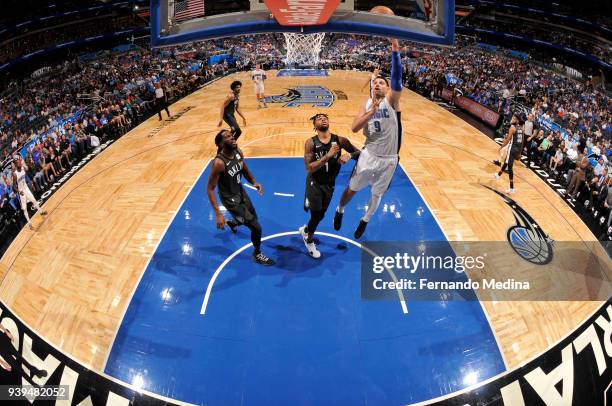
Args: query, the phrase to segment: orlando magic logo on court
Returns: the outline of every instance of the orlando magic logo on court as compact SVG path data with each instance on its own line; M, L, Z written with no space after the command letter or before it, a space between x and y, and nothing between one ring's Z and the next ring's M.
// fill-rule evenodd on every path
M517 224L509 228L507 232L507 239L514 251L522 258L536 265L544 265L550 263L553 258L553 242L532 217L512 199L506 195L496 190L485 185L481 185L501 196L505 203L511 208Z
M313 86L296 86L298 87L288 89L287 93L283 95L277 95L265 97L264 99L266 103L285 103L283 107L297 107L302 105L306 105L314 107L329 107L335 102L335 96L333 92L323 86L315 85Z

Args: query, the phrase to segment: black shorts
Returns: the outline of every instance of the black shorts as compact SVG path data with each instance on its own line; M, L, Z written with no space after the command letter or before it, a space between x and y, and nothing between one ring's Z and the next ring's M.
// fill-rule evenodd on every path
M325 212L330 204L334 191L334 185L322 185L307 177L304 204L304 210L321 211Z
M511 148L509 152L508 153L506 163L507 161L507 166L508 168L512 168L515 160L515 158L519 153L519 151L520 150Z
M240 128L236 119L234 115L229 115L225 114L223 117L223 121L225 121L231 129L232 133L234 133Z
M243 224L256 223L258 220L257 214L253 205L248 195L244 190L241 195L236 196L231 199L225 199L222 202L224 206L233 217L238 224Z

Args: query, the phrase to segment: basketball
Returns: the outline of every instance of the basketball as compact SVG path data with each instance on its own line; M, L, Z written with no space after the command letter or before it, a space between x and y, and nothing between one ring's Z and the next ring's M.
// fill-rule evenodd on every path
M395 15L395 13L389 7L385 6L375 6L369 11L372 13L384 14L391 15Z

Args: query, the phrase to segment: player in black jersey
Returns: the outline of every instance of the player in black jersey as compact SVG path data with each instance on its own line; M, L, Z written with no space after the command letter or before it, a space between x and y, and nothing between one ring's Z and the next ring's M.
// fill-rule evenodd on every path
M246 225L251 231L251 240L254 247L253 258L255 262L264 265L274 265L273 261L261 252L261 243L262 229L258 221L257 214L249 197L241 183L243 177L257 189L261 196L263 192L263 188L255 179L246 164L243 153L237 146L236 141L231 132L227 130L222 130L215 136L215 143L219 151L213 162L211 173L208 180L207 192L209 200L216 214L216 225L221 230L227 224L234 233L239 225ZM232 214L234 220L226 221L216 202L214 190L217 186L220 199L225 208Z
M326 114L319 113L311 117L317 134L306 141L304 158L307 174L304 207L306 211L310 210L311 217L309 223L299 229L310 256L314 258L319 258L320 254L314 243L313 237L318 225L323 218L333 196L336 178L342 165L352 158L357 160L360 151L353 146L347 138L329 132L329 120ZM346 150L348 154L340 155L341 149Z
M511 125L505 138L502 145L502 148L508 145L508 150L505 161L502 164L500 171L494 174L495 178L499 180L505 169L507 169L509 175L510 187L506 192L510 194L515 193L514 184L513 164L515 159L520 159L525 142L525 138L523 133L524 123L524 119L515 114L511 120Z
M242 84L240 81L233 81L230 86L232 93L228 94L221 107L221 116L217 127L221 127L224 121L230 126L234 139L238 139L242 133L242 131L235 117L235 113L239 114L243 121L244 126L246 126L246 120L239 108L239 95L241 90Z

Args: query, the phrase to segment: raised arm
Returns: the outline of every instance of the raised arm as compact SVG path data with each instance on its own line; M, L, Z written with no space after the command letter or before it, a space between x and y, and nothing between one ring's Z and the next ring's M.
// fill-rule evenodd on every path
M338 137L338 141L340 142L340 147L351 155L351 158L356 159L362 151L360 149L353 145L349 139L345 137Z
M351 159L358 160L361 150L352 145L349 139L345 137L338 137L341 148L348 152L347 154L343 154L339 159L339 163L343 164L347 162Z
M371 84L372 79L371 78L366 82L365 82L361 89L361 92L363 92L363 91L368 85L372 85Z
M351 129L354 134L361 130L374 115L377 112L381 99L376 99L372 99L372 104L370 110L366 112L365 110L365 106L361 106L358 114L355 118L352 124Z
M399 111L399 102L402 90L402 69L401 58L399 48L399 44L397 39L391 39L392 48L391 65L391 81L390 79L391 90L386 96L388 101L395 111Z
M12 175L13 189L16 194L18 194L20 193L19 189L16 175L14 171L13 171Z
M323 166L340 151L340 146L336 145L332 146L326 155L324 155L321 159L317 160L314 151L314 143L310 137L305 144L305 148L304 159L307 173L311 174L316 171Z

